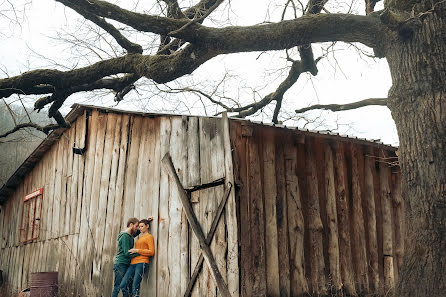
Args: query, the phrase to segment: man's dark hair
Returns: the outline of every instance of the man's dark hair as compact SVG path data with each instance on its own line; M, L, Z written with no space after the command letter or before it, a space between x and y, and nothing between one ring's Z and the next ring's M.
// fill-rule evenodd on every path
M127 223L127 227L130 227L131 224L136 224L140 221L136 218L131 218L129 219L128 219Z

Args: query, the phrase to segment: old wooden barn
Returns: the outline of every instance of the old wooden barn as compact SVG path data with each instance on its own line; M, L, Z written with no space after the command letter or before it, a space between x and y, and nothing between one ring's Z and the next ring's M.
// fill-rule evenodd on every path
M14 296L20 289L28 287L31 272L58 271L60 296L111 296L113 276L112 268L117 235L129 217L143 218L153 216L151 231L155 238L156 256L151 259L150 269L142 284L142 296L185 296L190 291L190 296L225 296L224 291L233 296L325 296L341 290L350 295L377 293L384 296L390 290L398 277L403 251L403 210L400 175L395 148L378 143L334 135L317 133L235 119L169 115L130 112L75 104L66 119L72 124L70 129L58 129L49 135L0 190L0 245L1 249L0 264L3 280L1 291L7 296ZM210 269L208 256L197 275L195 270L202 251L186 215L177 185L163 165L162 157L170 152L176 173L203 231L223 282L223 288L215 280L215 270Z

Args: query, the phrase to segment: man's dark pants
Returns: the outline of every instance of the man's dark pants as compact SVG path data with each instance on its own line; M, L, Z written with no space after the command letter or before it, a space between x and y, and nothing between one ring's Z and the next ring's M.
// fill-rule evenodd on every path
M112 297L117 297L119 293L120 289L120 285L124 276L125 275L127 270L130 265L126 264L114 264L113 268L114 272L114 281ZM123 296L126 297L128 296Z

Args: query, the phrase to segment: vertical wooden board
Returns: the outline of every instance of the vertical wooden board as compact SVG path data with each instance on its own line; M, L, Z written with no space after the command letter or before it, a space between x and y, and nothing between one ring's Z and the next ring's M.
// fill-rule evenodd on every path
M297 153L295 144L290 141L287 141L284 148L285 168L285 179L287 206L288 223L289 245L290 271L290 296L299 296L308 293L308 284L305 275L304 235L305 228L304 223L303 211L301 194L299 188L299 180L296 172L297 168Z
M323 253L325 266L324 273L325 271L326 288L332 292L336 292L333 286L332 281L329 277L329 256L328 252L329 234L327 214L327 210L326 208L327 202L325 186L325 178L326 174L325 161L325 155L324 148L325 142L323 138L314 137L313 147L316 169L317 178L318 186L319 191L318 192L320 211L320 216L324 232L322 233Z
M180 273L181 277L181 282L180 291L181 295L186 289L190 277L189 249L188 251L189 243L189 235L188 228L189 230L188 222L185 211L180 206L181 216L181 236L180 234L181 242L180 253L181 269ZM187 183L188 177L188 149L187 145L188 143L187 139L188 133L187 131L188 127L188 116L182 116L181 127L181 149L180 153L181 157L181 163L183 167L182 177L181 181L183 185Z
M201 183L208 183L214 180L215 175L211 171L211 140L216 136L216 128L214 119L204 118L200 118L199 121L200 153L200 169ZM215 192L213 188L209 188L201 191L200 196L200 211L201 211L199 220L204 234L207 234L211 223L214 206L214 202L213 197ZM202 275L200 287L201 291L200 296L214 296L216 289L216 284L214 284L209 267L207 265L203 265L202 271ZM216 243L210 243L211 248L212 250Z
M155 246L157 246L158 238L159 207L160 199L160 172L161 168L160 157L160 118L155 118L152 123L153 127L152 136L152 142L151 151L153 147L153 153L151 158L149 161L149 175L151 179L149 179L151 185L150 190L149 213L147 214L153 218L150 231L155 241ZM148 294L155 297L157 296L157 282L158 274L157 270L158 256L159 250L155 250L155 256L151 258L149 265Z
M187 219L186 214L183 209L181 216L181 257L180 255L181 261L181 284L180 291L182 295L185 290L190 279L190 270L189 247L189 236L188 223Z
M17 274L17 279L16 286L17 290L21 290L23 273L24 255L25 246L19 246L17 247L18 253L18 261L16 264Z
M258 143L261 138L253 137L247 138L247 149L248 183L249 187L248 191L249 197L249 205L250 219L249 223L250 227L249 231L251 253L252 253L250 266L251 270L250 281L252 292L252 296L266 296L266 260L265 233L265 228L264 205L262 189L262 176L260 170L260 161Z
M77 272L79 269L79 264L77 256L78 254L78 246L79 234L73 234L72 237L72 255L68 274L69 282L69 287L71 288L71 292L70 296L75 297L73 296L78 296L77 293L76 281L76 277L78 277Z
M316 161L313 151L314 147L313 141L310 139L306 139L305 147L306 151L306 164L308 172L307 181L308 192L306 213L307 211L309 238L310 252L309 256L310 260L310 273L311 289L313 294L317 294L326 295L325 265L323 251L323 237L322 235L324 231L321 219L321 215L319 201L319 194Z
M26 194L28 194L27 190L28 190L29 183L28 182L24 182L22 186L20 186L20 192L19 190L20 195L18 195L18 198L14 198L13 215L13 229L10 230L11 234L10 236L11 238L11 242L14 246L18 246L19 244L19 230L21 227L22 212L23 204L23 199ZM28 181L30 177L28 175Z
M3 235L4 229L4 224L6 225L7 223L5 219L5 213L4 215L5 209L5 205L7 202L5 204L0 206L0 249L2 249L4 245L4 239Z
M55 198L54 199L55 192L56 170L57 163L58 141L54 144L53 144L49 153L51 157L48 164L48 168L49 176L48 175L49 182L48 187L48 191L46 191L46 199L48 203L46 221L47 219L46 229L47 233L46 235L46 239L50 239L53 238L53 220L55 223L55 216L54 212Z
M3 250L6 250L6 255L7 257L5 262L4 271L4 278L6 281L6 285L9 290L11 289L13 278L12 271L13 273L13 249L9 247L8 247Z
M62 216L61 213L61 209L63 201L62 200L63 176L63 150L64 146L63 143L63 139L59 139L57 143L57 147L55 169L55 182L54 186L53 207L53 222L59 222L52 225L52 234L51 238L57 238L59 235L59 228L63 226L59 223Z
M278 244L279 260L279 276L280 296L290 296L291 292L290 273L290 265L288 229L288 215L287 210L288 208L286 190L285 167L285 153L284 148L285 144L286 134L275 131L276 134L274 138L275 153L276 190L277 195L276 204L276 212Z
M78 209L78 200L79 174L79 163L82 159L82 155L72 153L71 150L72 159L72 163L71 182L69 190L70 212L70 221L69 225L68 234L74 234L76 230L76 225L79 225L78 218L78 213L80 217L80 209ZM85 121L85 120L81 115L76 121L72 127L73 131L73 135L70 144L73 147L78 148L79 140L79 128L80 122Z
M119 156L115 190L114 198L115 197L113 212L112 229L112 233L111 237L113 242L116 240L122 226L122 211L123 207L124 191L126 168L126 162L127 158L128 146L130 134L130 119L131 119L129 115L122 115L122 119L120 139L119 152ZM114 243L112 246L112 254L116 253L116 246Z
M199 117L189 117L187 133L187 170L184 183L186 187L191 187L200 184L200 150L199 127ZM200 249L197 237L191 232L189 243L190 247L190 272L194 271L200 253ZM192 207L198 219L200 220L200 191L191 193L191 197ZM202 274L199 274L196 281L191 294L192 297L200 296L201 289L200 289Z
M32 258L32 253L31 246L34 246L34 244L28 244L24 246L24 253L23 262L22 277L21 288L24 288L28 282L28 276L32 265L32 261L30 261Z
M70 131L69 136L68 143L66 147L67 160L66 158L67 165L66 178L67 176L66 193L66 201L64 235L71 234L70 229L73 229L74 224L73 223L73 212L74 208L73 204L77 202L77 197L76 193L74 198L72 192L72 185L74 181L73 175L74 159L74 154L71 148L74 146L75 136L76 136L75 125L74 125L68 130Z
M239 247L238 226L237 203L236 205L234 170L233 158L232 156L233 152L231 142L231 134L229 121L226 113L222 120L224 156L225 178L226 183L225 187L227 187L229 182L232 184L232 188L228 198L225 213L225 218L227 238L227 254L226 259L228 288L231 295L235 297L239 296L240 287L239 280L240 271L239 266Z
M383 236L383 245L384 267L384 292L388 292L393 289L394 285L394 276L393 259L393 229L391 205L391 198L389 181L390 175L390 170L387 163L383 162L380 162L379 167L380 184L381 198L382 216ZM387 157L386 153L383 152L384 156L382 157Z
M109 197L109 188L111 177L112 160L115 143L115 135L116 125L119 115L112 113L107 115L106 126L102 167L100 174L100 183L97 213L97 219L103 222L107 220L108 200L113 200L114 199ZM96 287L101 288L101 285L104 274L102 268L102 258L104 254L104 238L107 227L104 225L100 224L100 227L96 228L94 240L96 244L96 248L93 260L93 283Z
M404 246L404 228L405 224L404 215L404 208L402 196L401 185L401 172L392 172L392 184L391 189L393 214L394 232L394 246L393 246L395 261L394 260L395 282L398 281L403 262Z
M115 126L114 131L108 131L107 134L109 138L113 133L113 141L109 149L106 148L107 154L111 154L110 163L110 174L107 192L107 201L105 206L104 223L104 229L102 251L101 255L100 278L100 284L103 289L104 295L108 296L112 294L113 270L113 256L114 254L112 245L116 245L115 238L112 237L113 231L113 225L115 201L116 192L115 191L117 178L118 174L119 156L121 141L121 131L122 115L113 114L109 114L109 118L108 122L113 121ZM103 182L101 180L101 187L103 186ZM76 244L74 239L72 245ZM107 145L107 139L106 141L106 147Z
M367 215L368 225L367 231L368 237L368 266L369 274L370 292L378 292L380 284L378 260L378 254L377 231L376 224L377 226L376 216L374 188L374 176L373 172L375 169L375 159L372 148L368 148L364 163L364 197Z
M81 220L81 215L83 207L84 176L85 176L85 164L86 158L85 153L82 155L76 155L75 157L77 160L77 197L76 216L74 229L74 233L79 234L80 230ZM77 120L76 125L76 143L79 148L87 148L86 138L87 132L87 114L85 110L84 115Z
M19 289L19 279L20 281L19 273L20 257L20 247L18 246L14 246L14 253L13 272L13 288L16 293Z
M132 118L133 122L130 131L130 137L129 150L127 160L126 175L124 193L124 221L128 220L129 218L134 217L135 209L135 199L136 183L138 163L139 153L141 141L142 128L143 121L143 117L139 116L135 116Z
M9 247L5 247L0 250L2 258L1 270L3 271L4 288L6 292L9 288L11 283L10 266L11 268L11 250Z
M29 272L42 272L45 259L43 259L43 245L44 241L38 241L36 247L37 245L37 250L35 255L36 261L35 259L35 264L33 270Z
M11 213L12 201L10 198L5 204L2 208L3 224L4 225L1 236L2 236L2 243L1 248L4 249L9 246L9 231L11 227Z
M227 231L225 217L225 213L223 213L220 218L217 227L216 231L214 235L215 246L213 251L214 257L217 263L218 268L227 284L228 283L227 270L228 270L227 266L228 262L226 257L227 253L227 240L226 235ZM215 204L216 208L212 217L212 221L214 219L216 211L222 200L225 192L225 187L223 185L215 187L214 193L215 191Z
M169 296L181 296L181 240L181 229L182 205L180 200L178 191L174 183L169 183L169 231L168 267L170 272L170 277ZM185 172L186 163L185 156L187 152L184 146L183 122L181 117L172 117L171 119L170 152L176 171L181 181L183 177L183 172Z
M45 239L49 239L52 237L51 232L52 225L53 219L54 192L55 173L55 169L57 152L57 143L55 143L47 153L48 157L47 164L46 177L48 184L46 184L45 196L46 206L47 207L43 207L47 210L46 216L43 217L43 221L45 221L46 231Z
M146 180L147 176L147 170L148 166L147 162L148 154L147 150L149 145L148 127L151 120L143 117L141 120L141 128L139 149L137 151L137 159L135 177L136 182L134 200L134 211L133 216L134 216L140 219L147 216L147 210L144 210L142 204L148 189L148 184Z
M194 271L196 265L201 252L200 246L197 237L193 234L191 234L190 243L190 262L191 264L190 271ZM191 197L192 207L199 221L201 219L200 202L199 204L200 198L200 191L196 191L191 193ZM191 297L196 297L200 296L202 280L202 272L198 276L191 293Z
M68 244L65 236L61 236L56 239L57 241L57 258L56 271L58 271L59 290L62 291L62 294L66 295L66 291L64 280L64 274L67 257L66 259L67 247Z
M70 272L71 272L71 268L73 264L74 253L73 238L76 236L72 235L68 235L66 236L67 240L67 250L65 262L64 272L64 288L65 286L67 292L66 295L68 296L72 295L73 285L72 287Z
M51 154L51 150L49 150L44 155L41 161L43 165L42 179L42 187L44 188L42 204L42 208L40 224L40 240L46 240L47 236L48 211L49 203L49 195L48 195L50 179L51 171L50 173Z
M354 273L352 263L350 232L350 213L348 201L349 199L349 195L347 177L347 173L344 148L344 144L341 142L337 142L336 146L335 161L334 163L335 175L336 204L338 215L339 244L340 258L340 265L343 287L346 293L355 296L356 294L356 289L354 281Z
M60 210L60 215L59 222L61 222L61 226L59 228L59 236L64 236L66 235L65 231L65 227L69 227L66 223L67 198L68 178L67 174L69 162L68 161L68 156L72 153L68 151L69 146L70 146L69 142L71 129L69 129L64 132L59 140L62 146L62 153L60 157L62 163L61 168L61 172L62 182L61 187Z
M142 183L140 187L142 189L141 202L140 214L138 215L142 218L146 218L153 215L152 203L151 189L155 186L159 185L153 185L154 175L158 175L158 172L155 172L153 167L155 162L154 163L154 159L158 156L155 155L156 140L155 130L159 129L156 125L156 120L152 118L145 118L145 132L144 157L142 160L143 165L142 175L141 179Z
M333 160L333 152L329 144L325 142L324 149L325 159L324 166L326 171L325 178L325 186L326 208L328 236L328 263L330 279L331 284L334 290L337 291L341 289L342 283L339 260L339 242L338 223L336 205L336 197L335 182Z
M17 272L18 270L16 264L17 266L17 257L18 251L17 247L11 247L10 249L11 251L10 256L11 258L8 271L9 279L9 283L11 287L11 290L16 291Z
M128 115L122 115L122 119L119 150L118 172L117 172L115 192L115 198L113 212L112 228L111 243L111 255L115 255L117 248L116 240L121 229L124 225L122 221L123 198L125 181L126 165L129 138L130 116ZM105 283L113 283L113 276L111 270L106 276Z
M92 238L89 235L90 231L89 224L89 216L91 200L93 173L94 175L95 154L98 131L98 128L100 124L98 111L93 110L89 116L88 121L88 127L84 128L88 130L88 138L86 146L85 162L83 168L83 179L82 196L79 233L79 239L78 246L83 248L78 248L78 253L77 257L80 264L78 274L84 277L78 277L76 280L76 286L78 289L78 295L86 295L84 278L90 275L89 267L91 269L91 265L87 260L87 255L89 252L89 242L86 238Z
M224 135L225 131L223 130L224 122L219 119L213 119L215 126L215 135L211 140L210 144L211 152L211 172L214 173L214 180L225 176L226 172L225 167L225 156ZM227 247L225 214L223 213L218 223L211 246L214 257L217 262L218 267L221 274L228 284L226 263ZM225 185L214 187L213 205L212 212L208 214L209 227L211 226L218 208L219 204L223 197L225 190ZM228 206L226 203L226 210Z
M187 135L186 137L187 145L186 143L187 151L187 170L184 174L184 186L185 188L194 186L200 184L200 161L199 154L200 150L199 127L199 117L188 117Z
M262 178L263 182L263 190L265 210L265 253L266 259L267 295L275 297L280 295L279 279L278 240L277 234L278 230L277 225L277 213L276 204L277 194L275 168L275 156L276 158L274 139L274 132L269 129L265 129L261 142L263 143L263 151L259 154L261 159L261 163L263 166L263 174Z
M356 288L358 293L363 294L368 292L368 280L367 257L365 235L364 217L363 210L361 181L360 157L359 156L362 152L361 148L355 144L350 144L351 164L351 177L352 189L350 205L351 203L351 214L352 218L350 230L351 230L352 250L352 258L356 276Z
M339 291L342 286L342 280L340 272L339 249L339 244L338 237L339 239L337 216L336 202L335 183L333 159L333 152L331 146L327 143L325 143L324 147L325 159L324 166L326 170L325 179L326 203L327 224L328 232L328 261L329 273L332 287L335 291Z
M99 208L99 204L102 187L101 184L103 172L105 176L104 181L106 184L104 188L105 193L108 188L108 177L110 173L110 162L104 163L105 146L106 136L107 136L108 118L107 114L100 112L98 116L99 126L96 141L96 146L94 158L94 167L92 179L92 187L90 199L90 205L88 221L88 235L87 239L88 243L87 247L88 251L86 259L87 269L88 275L92 274L90 285L91 293L94 294L99 294L100 289L98 285L100 281L100 277L99 273L95 271L97 267L97 259L101 252L99 249L100 248L99 243L96 239L96 234L98 227L100 230L98 231L103 233L104 229L98 226L97 222L100 217ZM106 202L106 192L103 196ZM113 131L111 136L113 138Z
M157 296L164 296L171 289L169 288L170 282L170 275L168 263L168 257L170 245L169 244L169 226L170 222L169 213L169 201L170 197L169 184L169 179L168 175L164 170L160 170L159 210L158 225L158 240L156 249L157 253ZM162 117L160 121L160 153L159 160L170 150L171 126L170 118L166 117Z

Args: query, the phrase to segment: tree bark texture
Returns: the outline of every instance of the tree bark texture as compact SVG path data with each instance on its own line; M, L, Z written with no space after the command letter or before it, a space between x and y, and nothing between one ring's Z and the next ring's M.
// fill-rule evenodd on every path
M406 219L404 251L404 258L396 291L396 296L412 297L429 296L436 297L445 296L446 292L446 146L446 22L446 4L442 2L434 6L421 17L421 24L414 32L413 37L392 42L387 50L387 58L392 75L393 85L389 93L389 106L396 124L400 141L400 155L399 160L403 176L402 187ZM425 3L417 5L431 5Z

